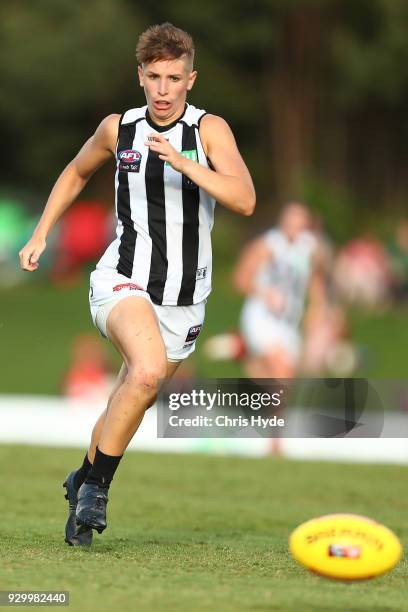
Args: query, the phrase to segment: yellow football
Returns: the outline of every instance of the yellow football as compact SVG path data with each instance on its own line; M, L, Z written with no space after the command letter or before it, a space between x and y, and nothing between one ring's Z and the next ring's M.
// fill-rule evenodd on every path
M330 514L310 520L297 527L291 534L289 540L290 552L298 562L313 572L329 578L348 581L370 579L385 573L393 568L401 558L402 552L401 543L395 534L385 526L364 516L352 514Z

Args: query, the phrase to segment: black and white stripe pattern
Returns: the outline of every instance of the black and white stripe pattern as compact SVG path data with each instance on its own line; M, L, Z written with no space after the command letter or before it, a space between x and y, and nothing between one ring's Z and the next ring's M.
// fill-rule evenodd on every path
M144 143L149 133L159 131L178 150L208 168L208 164L199 136L199 121L206 112L186 104L186 110L180 119L169 126L161 127L153 125L145 107L129 110L121 118L117 147L116 208L118 218L117 237L104 254L97 267L114 269L148 292L154 303L166 305L189 305L200 302L207 297L211 290L211 275L212 261L210 233L212 229L215 203L214 199L187 178L159 159L158 155L147 148ZM131 171L124 171L119 158L124 151L141 153L140 165Z
M155 152L149 150L148 155L145 172L146 195L148 215L148 222L149 232L152 242L152 248L149 279L147 287L147 291L155 303L162 304L164 289L167 277L168 264L167 253L166 222L165 192L164 181L164 163Z
M124 172L118 172L117 200L117 215L123 227L123 231L119 247L119 259L117 269L123 276L132 277L134 255L137 233L131 215L129 185L128 174ZM135 135L136 123L121 127L119 134L117 150L121 150L132 149Z
M193 303L198 265L199 237L199 215L200 193L198 188L192 184L184 175L182 178L182 194L183 216L184 221L183 226L182 253L183 273L181 286L178 298L178 305ZM183 123L182 144L182 150L197 150L197 143L195 130L191 129L187 124Z

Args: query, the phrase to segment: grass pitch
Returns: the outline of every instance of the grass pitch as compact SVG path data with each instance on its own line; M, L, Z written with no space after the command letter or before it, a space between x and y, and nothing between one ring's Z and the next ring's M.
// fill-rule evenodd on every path
M297 565L288 554L287 541L290 531L306 519L326 513L348 511L365 514L383 522L397 533L404 545L408 538L406 480L407 468L396 466L370 466L290 461L276 458L253 459L201 456L127 453L111 488L111 499L108 506L108 529L95 539L91 549L73 549L63 542L66 507L61 484L67 472L80 463L83 455L80 451L30 447L2 446L0 452L2 470L0 503L1 531L0 590L70 590L70 610L95 611L213 611L261 610L282 611L361 611L380 612L408 610L407 565L404 559L391 574L366 583L344 584L318 578Z

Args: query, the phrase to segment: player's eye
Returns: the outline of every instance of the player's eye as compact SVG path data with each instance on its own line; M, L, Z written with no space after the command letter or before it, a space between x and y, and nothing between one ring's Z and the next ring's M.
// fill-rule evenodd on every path
M171 81L176 82L180 81L180 77L176 76L171 76L170 79Z

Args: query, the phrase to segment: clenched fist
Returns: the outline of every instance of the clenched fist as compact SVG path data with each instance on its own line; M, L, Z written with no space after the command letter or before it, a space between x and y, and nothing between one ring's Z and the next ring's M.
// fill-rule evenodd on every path
M19 251L20 263L21 269L32 272L36 270L39 266L38 262L41 255L46 247L46 242L44 238L33 236L25 246Z

